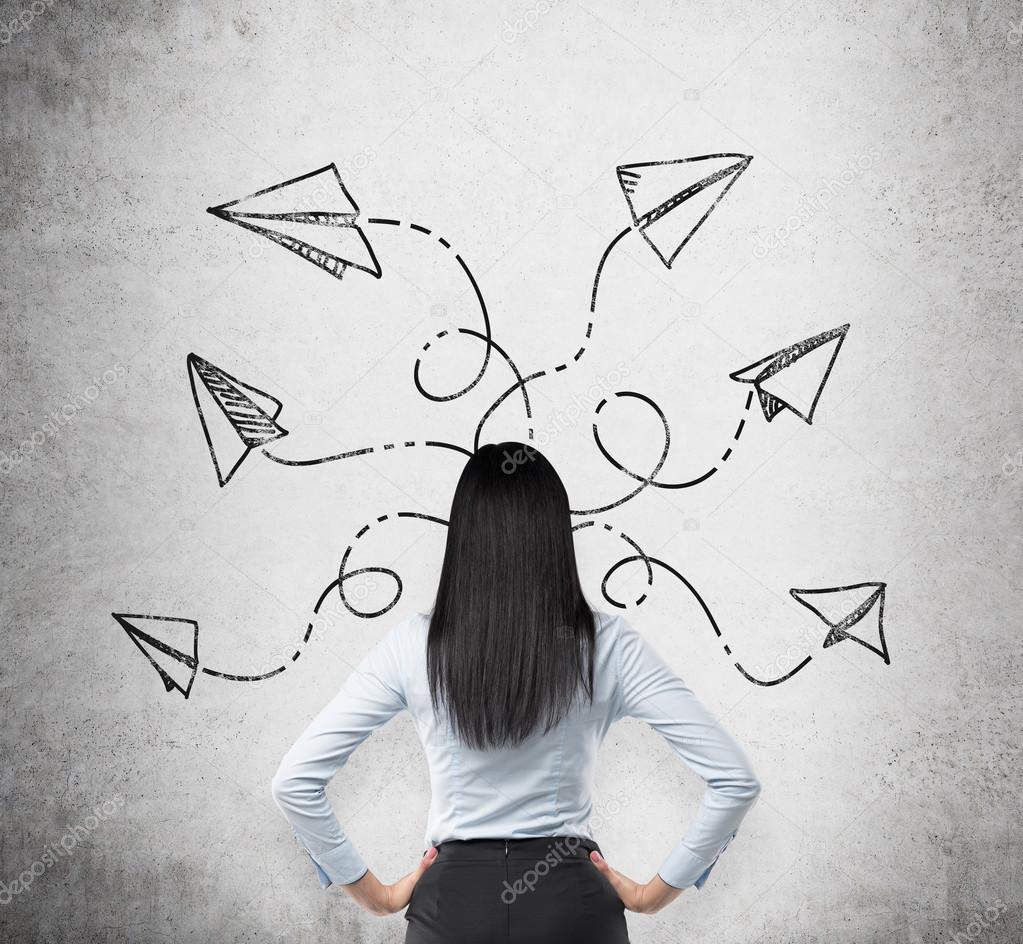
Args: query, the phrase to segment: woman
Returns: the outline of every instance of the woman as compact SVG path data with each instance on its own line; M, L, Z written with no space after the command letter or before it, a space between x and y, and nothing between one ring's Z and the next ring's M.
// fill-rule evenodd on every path
M508 442L481 447L466 463L455 492L436 602L431 615L415 614L390 630L285 756L273 781L273 795L312 860L324 887L337 883L359 904L376 915L407 909L406 944L493 944L497 942L616 944L628 941L624 910L650 914L668 905L688 886L700 887L761 789L741 749L635 630L621 618L590 609L584 597L576 567L567 493L552 465L533 447ZM687 831L649 882L639 884L608 865L589 831L595 756L610 724L626 715L644 720L662 735L679 757L708 783L701 808ZM365 738L403 708L411 713L429 762L432 791L424 855L415 869L392 885L381 884L342 830L325 796L325 785Z

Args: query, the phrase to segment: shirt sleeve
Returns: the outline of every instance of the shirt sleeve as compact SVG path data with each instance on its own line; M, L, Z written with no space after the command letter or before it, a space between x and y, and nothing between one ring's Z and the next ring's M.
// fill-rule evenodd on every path
M350 884L360 879L369 869L341 827L326 796L325 787L357 747L375 730L407 706L401 675L396 627L375 646L349 677L339 692L308 726L284 757L272 781L272 796L290 823L297 841L313 861L322 887Z
M682 761L705 781L706 787L697 815L679 842L657 871L666 884L679 888L702 887L720 854L735 835L742 820L760 793L760 785L743 750L635 629L620 617L620 629L617 641L619 677L618 702L614 720L627 716L641 719L662 735Z

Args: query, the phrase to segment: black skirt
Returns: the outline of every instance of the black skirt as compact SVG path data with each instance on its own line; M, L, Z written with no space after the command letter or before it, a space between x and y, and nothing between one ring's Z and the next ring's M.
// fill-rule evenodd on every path
M629 944L624 906L614 889L589 858L589 853L600 848L594 841L571 836L524 839L489 839L453 840L439 844L437 859L418 881L404 917L408 921L405 944Z

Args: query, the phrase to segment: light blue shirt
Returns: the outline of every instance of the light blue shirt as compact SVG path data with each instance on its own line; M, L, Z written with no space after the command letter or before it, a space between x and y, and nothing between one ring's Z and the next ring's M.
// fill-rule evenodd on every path
M410 713L428 760L432 792L424 848L452 839L538 837L572 835L593 839L589 825L597 750L612 723L626 716L641 719L662 735L680 759L707 783L697 815L657 872L666 883L676 887L701 886L761 790L743 750L632 626L619 616L595 611L594 693L547 734L535 733L513 749L474 750L457 741L446 718L433 712L426 669L426 643L430 617L417 612L391 629L366 657L284 757L271 785L274 798L292 826L296 839L315 864L322 885L355 883L368 868L336 819L324 789L355 749L376 729L403 709Z

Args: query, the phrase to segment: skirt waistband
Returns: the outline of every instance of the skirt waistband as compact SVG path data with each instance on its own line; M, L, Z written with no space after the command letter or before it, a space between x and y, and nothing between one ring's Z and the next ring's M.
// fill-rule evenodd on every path
M438 859L490 861L507 858L519 861L543 859L550 854L562 859L578 858L587 860L591 851L601 852L600 847L594 840L576 836L553 836L512 839L488 838L443 841L437 845Z

